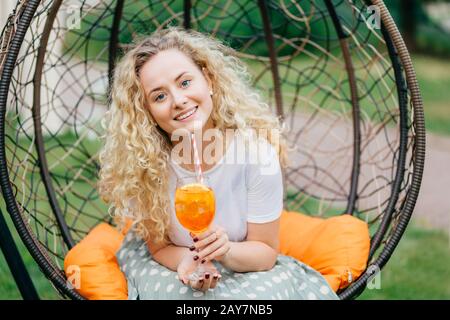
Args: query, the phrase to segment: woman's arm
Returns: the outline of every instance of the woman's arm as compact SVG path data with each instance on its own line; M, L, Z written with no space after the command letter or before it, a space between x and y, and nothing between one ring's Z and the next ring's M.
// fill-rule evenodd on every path
M171 244L157 251L153 256L154 260L164 266L173 271L177 271L177 268L181 260L187 255L191 256L193 260L194 255L189 249L185 247L181 247Z
M242 242L230 242L230 249L221 262L224 266L237 272L264 271L272 269L276 262L279 250L279 219L272 222L260 224L252 223L248 223L248 232L246 241Z
M162 265L173 271L177 271L177 268L180 262L186 255L190 255L193 259L194 254L187 249L189 248L176 246L172 244L166 245L168 244L156 244L149 240L148 239L147 245L151 254L153 257L153 259Z
M248 223L248 230L245 242L230 242L227 237L222 228L216 226L211 230L201 235L197 236L198 240L195 244L195 248L201 250L198 254L200 260L210 261L214 259L222 263L225 267L238 272L263 271L270 270L274 265L278 256L279 236L279 219L268 223Z

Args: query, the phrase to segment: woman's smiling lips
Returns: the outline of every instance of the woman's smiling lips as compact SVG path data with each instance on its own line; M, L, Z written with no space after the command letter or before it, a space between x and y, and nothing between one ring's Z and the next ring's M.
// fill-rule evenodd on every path
M174 120L183 122L189 120L195 115L198 108L198 106L196 106L188 111L181 114L174 118ZM186 117L184 116L188 114L190 114ZM182 119L177 119L180 117L182 117Z

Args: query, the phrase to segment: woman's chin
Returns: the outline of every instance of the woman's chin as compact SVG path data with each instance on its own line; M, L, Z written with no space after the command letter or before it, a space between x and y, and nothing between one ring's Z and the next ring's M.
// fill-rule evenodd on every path
M192 119L188 121L179 121L178 126L178 128L187 130L190 132L194 132L194 131L203 129L205 125L206 121L199 119L195 118L197 119Z
M205 123L205 121L201 121L196 119L197 120L188 121L184 122L178 121L178 122L175 127L171 134L173 135L182 136L187 134L185 133L193 133L200 130L203 130Z

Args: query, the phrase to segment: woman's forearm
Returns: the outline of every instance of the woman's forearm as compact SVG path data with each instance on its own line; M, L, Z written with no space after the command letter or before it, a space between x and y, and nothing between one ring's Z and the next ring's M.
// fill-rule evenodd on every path
M193 257L195 254L189 251L189 249L185 247L176 246L171 244L159 250L153 254L153 259L162 265L169 269L173 271L177 271L177 268L180 262L185 255L190 255Z
M226 268L239 272L264 271L272 269L276 262L278 252L268 245L259 241L245 241L243 242L230 242L230 249L227 254L221 262Z

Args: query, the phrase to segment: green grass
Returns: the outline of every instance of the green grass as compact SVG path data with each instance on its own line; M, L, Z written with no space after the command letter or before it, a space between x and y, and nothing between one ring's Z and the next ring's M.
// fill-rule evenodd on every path
M450 299L450 248L449 235L443 231L430 230L426 230L417 226L414 223L407 228L404 236L400 242L393 255L381 272L380 289L366 289L358 299L376 299L380 300L389 299L430 299L434 300L441 299Z
M7 211L2 202L2 211L21 255L27 269L34 285L41 299L51 300L60 299L56 291L51 284L46 278L22 242L15 229ZM19 290L18 290L2 252L0 250L0 300L13 300L22 299Z
M449 103L450 99L450 60L439 59L421 55L417 55L412 58L424 104L425 122L427 131L440 134L450 135L450 107Z

